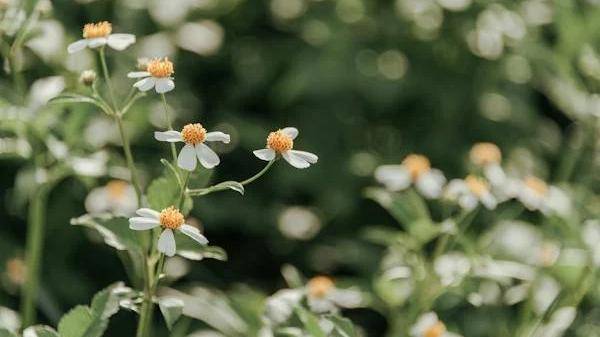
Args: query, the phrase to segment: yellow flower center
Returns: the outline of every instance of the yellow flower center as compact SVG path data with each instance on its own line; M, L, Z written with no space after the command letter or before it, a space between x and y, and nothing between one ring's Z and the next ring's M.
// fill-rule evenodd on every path
M281 130L277 130L279 131L271 132L267 138L267 147L279 153L287 151L293 149L293 139L287 135Z
M309 295L316 298L322 298L326 296L334 287L334 283L332 279L328 277L324 276L317 276L311 279L310 279L307 285L308 289Z
M127 189L128 185L129 184L124 181L120 180L112 180L107 183L105 188L107 192L110 199L115 200L119 200L123 198Z
M491 164L500 164L502 157L501 151L498 146L492 143L486 142L482 142L474 145L471 149L470 154L470 161L476 165L483 166Z
M205 142L206 136L206 129L199 123L195 123L193 124L189 124L185 125L181 132L183 140L187 144L194 145Z
M160 224L165 228L172 229L178 229L184 222L184 217L182 213L176 208L171 206L165 209L160 212L159 219Z
M542 180L538 178L533 176L530 176L526 178L525 177L524 182L525 186L531 189L538 197L542 197L546 195L548 188L547 184Z
M423 334L423 337L440 337L446 332L446 328L444 324L440 321L437 321L436 323L426 329Z
M163 60L159 58L156 58L151 60L147 63L146 70L148 72L154 77L167 77L171 76L174 72L174 68L173 63L166 58Z
M430 162L425 156L416 154L410 154L404 159L402 163L409 172L413 181L419 178L422 174L427 172L431 169Z
M489 192L489 187L486 181L483 179L473 175L469 175L465 178L465 182L470 191L474 194L479 197Z
M107 37L112 31L112 26L110 22L106 21L101 21L103 22L85 24L83 30L83 38L90 39L102 37Z

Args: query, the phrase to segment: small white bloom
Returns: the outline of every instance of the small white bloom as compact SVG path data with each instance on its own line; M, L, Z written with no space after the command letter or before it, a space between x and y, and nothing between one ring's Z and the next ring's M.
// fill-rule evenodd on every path
M208 169L213 168L219 164L220 160L217 154L204 143L217 141L225 143L230 143L230 136L222 132L207 132L205 128L199 123L185 125L181 132L173 130L162 132L156 131L154 134L155 139L166 142L183 142L186 144L179 153L177 162L179 167L189 171L195 171L198 160L202 166Z
M274 160L277 154L281 154L284 159L291 165L297 168L306 168L318 161L317 155L304 151L293 150L294 140L300 132L295 127L287 127L270 133L267 139L267 145L265 149L262 149L253 151L255 156L262 160L269 161Z
M454 179L449 182L445 193L447 198L457 201L461 207L467 210L473 210L479 202L489 209L496 209L497 201L490 191L488 183L483 179L469 174L464 180L460 179Z
M355 308L360 306L362 302L362 296L359 290L353 289L343 289L337 288L331 278L324 276L316 276L309 280L306 287L307 302L311 310L318 313L333 312L338 311L338 308Z
M124 181L120 180L111 180L106 185L92 189L86 198L85 203L85 207L88 213L95 214L106 212L110 212L117 215L126 216L132 215L135 211L137 207L137 202L135 190L131 185Z
M548 185L542 180L533 176L529 176L523 180L519 189L518 198L528 210L538 210L547 215L554 214L565 216L571 211L571 203L569 198L566 193L557 187Z
M284 289L277 292L268 298L265 304L265 316L269 321L275 325L280 324L288 320L292 316L295 307L299 304L303 296L301 289Z
M468 273L470 270L470 261L465 255L459 252L452 252L439 256L434 262L434 270L439 277L443 286L454 286L459 284Z
M431 168L429 160L424 156L416 154L409 154L400 165L384 165L377 168L374 175L376 180L384 185L391 191L402 191L414 184L417 190L424 196L431 199L437 198L441 195L446 179L441 171L436 169Z
M144 92L154 88L157 93L162 94L171 91L175 88L175 84L171 75L174 73L174 68L173 63L166 58L162 59L157 58L149 61L146 66L146 71L141 71L131 72L126 75L130 78L141 78L133 86Z
M445 325L438 317L436 313L432 312L428 312L421 315L418 319L416 323L411 327L410 334L411 337L449 337L460 336L453 333L448 332Z
M202 245L206 245L208 241L200 232L197 228L184 223L184 215L176 208L172 206L159 212L148 208L141 208L136 211L138 217L133 217L129 219L130 229L135 230L149 230L154 228L160 226L164 229L159 237L157 247L159 251L170 257L174 256L176 252L176 243L174 235L174 229L186 235L195 241Z
M83 39L82 39L70 44L67 49L70 54L78 52L86 48L98 48L107 45L112 48L120 51L125 49L136 41L135 35L131 34L111 34L112 30L112 23L105 21L95 23L89 23L84 26L83 31Z

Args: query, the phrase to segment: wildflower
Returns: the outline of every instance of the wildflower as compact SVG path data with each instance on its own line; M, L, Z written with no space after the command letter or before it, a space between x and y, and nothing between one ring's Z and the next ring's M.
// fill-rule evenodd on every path
M434 271L438 276L442 285L445 286L454 286L459 285L461 281L465 278L470 270L471 266L469 259L463 254L459 252L450 252L436 258L434 262Z
M566 215L570 210L570 201L566 193L557 187L553 186L549 186L545 181L533 176L527 176L522 182L517 195L518 199L530 210L538 210L547 215L553 213L561 215Z
M69 53L73 53L78 52L86 48L97 48L106 45L116 50L123 50L125 49L136 41L135 35L131 34L111 34L112 30L112 23L105 21L95 23L89 23L84 26L83 31L83 39L82 39L70 44L67 49Z
M306 168L318 161L317 155L304 151L293 150L294 140L300 132L295 127L287 127L270 133L267 138L266 148L253 151L256 157L263 160L268 161L274 160L277 154L281 154L284 159L291 165L297 168Z
M201 165L208 169L213 168L219 164L220 160L216 153L205 144L205 142L212 142L219 141L225 143L230 143L230 135L220 132L207 132L205 128L199 123L185 125L181 132L173 130L162 132L157 131L153 134L156 140L168 142L183 142L186 144L179 153L177 162L179 167L189 171L194 171L199 160Z
M135 212L137 205L137 200L135 190L131 185L124 181L120 180L113 180L108 182L105 186L95 188L87 195L85 202L85 207L88 212L92 214L96 214L104 212L110 212L117 215L128 216Z
M166 58L162 59L156 58L147 62L145 71L130 72L127 76L130 78L142 78L133 85L141 91L148 91L155 87L155 91L160 94L168 92L174 89L175 86L172 75L174 72L174 68L173 63Z
M471 162L475 165L482 168L485 177L495 186L501 187L506 181L507 177L504 171L500 165L502 160L502 153L498 146L492 143L487 142L475 143L470 151L469 156Z
M459 336L455 334L448 332L444 323L438 319L438 316L433 312L428 312L421 315L417 321L412 327L410 333L411 337L448 337Z
M446 191L446 196L452 200L457 200L461 207L467 210L471 210L475 208L480 201L487 209L493 209L497 206L497 201L490 191L490 188L488 182L482 178L472 175L468 175L464 180L460 179L454 179L449 182Z
M82 72L80 76L79 81L86 86L92 86L95 81L97 77L97 75L95 71L91 70L86 70Z
M171 206L164 209L160 212L147 208L138 209L136 212L139 217L133 217L129 219L130 229L135 230L148 230L160 226L164 228L158 240L157 247L159 251L170 257L174 256L176 251L176 244L173 230L181 232L202 245L206 245L208 241L200 232L197 228L184 223L184 215L176 208Z
M416 154L409 154L400 165L384 165L377 168L374 175L376 180L383 184L388 189L392 191L402 191L414 184L418 191L428 198L436 198L441 195L443 186L446 180L442 172L439 170L431 168L430 162L425 156Z
M334 281L330 278L326 276L317 276L310 279L306 285L306 292L307 302L311 310L318 313L329 312L334 312L338 310L338 307L347 308L351 308L359 306L362 301L362 296L357 290L351 289L340 289L336 287Z

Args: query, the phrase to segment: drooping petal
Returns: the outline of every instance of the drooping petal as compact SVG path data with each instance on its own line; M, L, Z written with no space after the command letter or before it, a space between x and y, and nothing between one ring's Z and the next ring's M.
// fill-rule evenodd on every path
M377 181L382 184L388 189L392 191L400 191L405 189L409 187L411 183L411 176L409 171L402 165L382 165L377 168L374 173L374 176Z
M283 158L291 165L297 168L303 169L304 168L308 168L310 165L310 163L300 156L296 154L291 151L286 151L282 153Z
M196 154L199 160L202 165L203 166L208 169L214 168L216 166L220 163L220 159L216 153L206 145L202 143L195 145Z
M311 164L313 164L317 163L318 159L318 156L312 153L304 151L294 150L290 150L290 152L294 153L294 154L299 156Z
M134 72L129 72L127 75L128 78L135 78L148 77L152 75L149 72L145 71L138 71Z
M185 224L184 224L180 227L180 231L197 242L202 245L207 245L208 241L205 236L201 234L199 230L195 227Z
M253 154L261 160L270 161L274 159L276 155L276 153L274 150L267 148L263 149L253 151Z
M78 52L82 50L88 45L88 41L86 39L82 39L68 45L67 50L69 54L75 53Z
M136 39L135 35L131 34L123 34L117 33L119 34L112 34L108 36L107 40L107 44L112 48L120 51L125 49L132 44L135 43Z
M159 212L156 211L148 208L141 208L137 210L136 213L137 214L142 217L158 219L159 217Z
M168 92L174 89L175 85L173 80L169 78L156 78L155 80L156 84L155 86L156 92L160 94Z
M129 219L129 225L130 229L135 230L146 230L151 229L156 227L160 224L158 219L149 218L143 217L134 217Z
M161 234L158 241L157 247L159 251L170 257L174 256L176 251L176 244L173 232L171 229L165 229Z
M299 132L295 127L287 127L283 129L282 128L282 132L293 140L294 139L298 136Z
M178 142L183 141L181 133L178 131L172 130L171 130L163 132L157 131L154 132L154 138L159 141L172 142Z
M148 78L144 78L136 82L133 86L144 92L149 90L153 88L155 84L155 82L154 78L150 77L146 77Z
M208 132L206 135L206 141L219 141L227 144L228 143L230 142L230 135L222 132L217 132L219 131L215 132Z
M91 48L97 48L103 46L107 43L107 38L103 37L98 37L100 38L96 38L90 39L88 41L88 47Z
M194 171L197 165L196 152L193 145L186 144L179 153L177 162L179 167L189 171Z

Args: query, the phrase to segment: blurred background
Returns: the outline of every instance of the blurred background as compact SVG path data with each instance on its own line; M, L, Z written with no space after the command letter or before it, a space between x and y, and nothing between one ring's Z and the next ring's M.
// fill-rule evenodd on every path
M246 179L264 166L250 151L264 147L267 132L290 125L301 130L294 147L319 154L319 164L300 171L280 161L243 196L230 191L196 199L192 215L212 242L228 251L229 261L185 262L190 272L176 282L204 284L228 292L247 290L268 295L285 285L279 269L291 263L307 276L326 273L368 288L384 249L368 242L359 235L367 225L395 226L391 216L363 195L364 188L374 184L372 173L379 164L399 163L408 153L424 153L449 179L466 175L468 151L474 142L496 142L510 161L552 181L585 182L594 196L598 190L598 177L593 175L597 162L594 150L583 151L582 165L573 171L564 154L596 142L586 142L585 126L600 115L600 96L594 95L600 83L600 2L593 0L552 1L434 0L185 0L69 1L59 0L46 3L16 62L28 84L53 75L58 87L77 88L80 71L99 68L91 50L68 56L65 46L80 38L83 24L105 20L112 22L114 33L135 33L138 42L124 52L108 51L108 60L119 95L124 97L133 83L125 74L136 69L139 58L167 57L174 62L176 89L167 95L176 130L189 122L200 122L208 129L231 133L232 143L217 147L223 161L217 169L194 180L198 183ZM48 196L47 233L42 265L41 320L54 325L61 314L76 304L86 303L97 290L127 277L114 250L95 241L82 228L70 226L70 219L86 213L85 200L91 190L123 175L124 163L114 122L91 106L48 106L34 103L40 94L26 94L10 84L10 76L3 73L0 151L0 256L3 286L0 297L2 306L17 308L26 230L26 201L45 158L36 158L44 144L8 121L16 101L30 110L37 139L51 136L70 148L74 156L103 151L109 156L107 173L95 178L72 176L59 180ZM165 128L160 97L148 94L127 114L126 120L145 187L164 170L158 159L169 156L169 148L153 140L152 131ZM371 336L380 336L387 330L385 317L370 309L355 309L345 313ZM11 39L11 25L17 25L19 14L11 11L14 1L0 0L2 38ZM131 313L115 317L107 336L132 335L135 327Z

